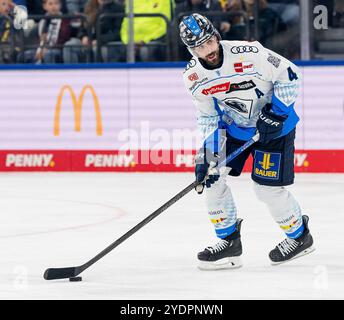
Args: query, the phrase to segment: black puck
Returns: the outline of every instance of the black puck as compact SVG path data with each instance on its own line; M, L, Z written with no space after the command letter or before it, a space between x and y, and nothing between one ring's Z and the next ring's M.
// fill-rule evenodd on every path
M82 281L82 277L71 277L73 278L69 278L70 283L71 282L75 282Z

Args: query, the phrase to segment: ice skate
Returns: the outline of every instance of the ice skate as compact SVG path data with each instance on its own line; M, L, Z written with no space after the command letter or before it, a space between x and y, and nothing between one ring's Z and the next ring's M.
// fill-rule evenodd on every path
M280 243L270 252L269 256L272 265L278 265L300 257L301 257L314 251L315 249L313 245L313 239L309 231L308 225L309 217L305 215L302 216L304 227L304 232L300 237L296 239L292 239L288 238Z
M198 257L199 263L198 268L202 270L212 270L227 269L238 268L242 266L241 256L242 252L242 246L240 236L240 231L241 227L242 219L238 219L237 222L236 231L229 236L221 240L213 246L208 247L204 249L204 251L198 253Z

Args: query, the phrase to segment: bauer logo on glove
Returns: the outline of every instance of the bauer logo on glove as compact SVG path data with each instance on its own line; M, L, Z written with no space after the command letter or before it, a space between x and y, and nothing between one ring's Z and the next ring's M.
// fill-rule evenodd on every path
M287 117L275 114L271 109L271 104L266 104L262 109L260 113L256 124L257 130L260 134L259 143L267 144L274 139L280 136L283 128L283 124Z

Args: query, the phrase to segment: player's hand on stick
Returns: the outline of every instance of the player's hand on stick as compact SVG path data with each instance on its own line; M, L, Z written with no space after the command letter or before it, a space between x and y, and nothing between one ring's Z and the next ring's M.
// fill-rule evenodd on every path
M214 154L208 149L202 148L196 156L195 161L196 165L195 170L196 181L200 183L195 188L198 194L202 193L205 185L209 189L219 178L219 172L216 166L218 162L218 155Z
M263 108L260 113L256 124L257 130L260 134L259 143L267 144L274 139L281 135L284 121L286 120L287 116L277 115L271 111L271 104L266 104Z

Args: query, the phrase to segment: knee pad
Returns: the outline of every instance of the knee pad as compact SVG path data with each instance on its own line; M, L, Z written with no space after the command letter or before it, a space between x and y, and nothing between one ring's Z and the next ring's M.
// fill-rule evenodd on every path
M277 201L281 201L286 200L288 196L288 192L284 187L278 186L269 186L261 185L255 182L254 183L254 191L258 199L263 202L267 204Z

